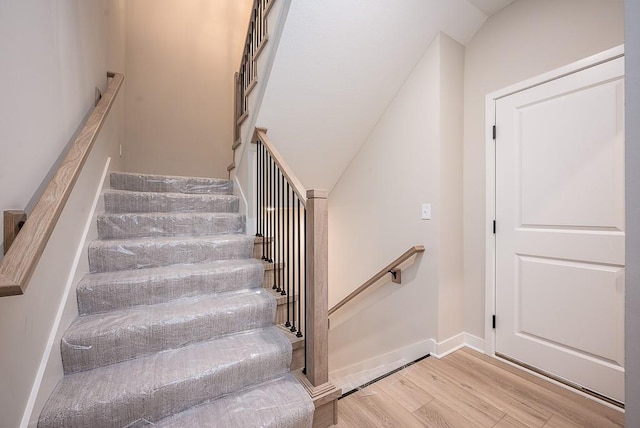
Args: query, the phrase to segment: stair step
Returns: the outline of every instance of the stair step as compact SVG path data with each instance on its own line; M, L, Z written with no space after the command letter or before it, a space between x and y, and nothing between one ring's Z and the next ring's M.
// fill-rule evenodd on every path
M156 427L167 428L199 427L206 428L264 427L269 428L292 427L311 427L313 419L314 404L307 392L291 373L274 380L231 394L219 398L213 401L183 412L158 422Z
M200 295L220 293L243 289L261 287L264 278L263 265L260 261L249 259L245 260L225 260L185 265L166 266L155 268L88 274L81 280L76 290L80 315L103 312L141 305L149 305L167 302L178 298L195 297Z
M196 194L233 194L233 181L225 179L163 175L114 172L110 174L110 184L113 189L125 190L143 192L166 192Z
M291 346L287 338L275 327L269 327L155 354L116 364L65 376L45 405L38 424L38 428L61 427L91 427L132 426L136 423L154 423L162 419L221 396L276 377L288 371L291 358Z
M239 197L231 195L205 194L164 193L154 192L143 192L108 189L103 192L106 213L185 212L238 212L239 206Z
M117 239L143 237L194 236L245 233L245 216L237 213L136 213L104 214L99 215L97 220L99 239Z
M273 324L276 312L276 299L265 289L252 289L218 295L208 295L174 301L151 306L140 306L101 314L84 316L76 319L63 336L61 344L62 361L65 373L72 373L96 368L132 359L144 355L175 348L229 334L266 327Z
M219 235L213 236L188 238L180 237L171 237L99 241L92 241L88 247L90 273L149 268L178 264L198 263L207 261L251 258L253 249L253 237L242 235Z

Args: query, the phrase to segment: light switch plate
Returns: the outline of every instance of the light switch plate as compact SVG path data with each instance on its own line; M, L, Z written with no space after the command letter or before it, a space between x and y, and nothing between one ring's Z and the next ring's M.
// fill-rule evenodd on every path
M431 204L422 204L422 213L421 218L424 220L430 220L431 218Z

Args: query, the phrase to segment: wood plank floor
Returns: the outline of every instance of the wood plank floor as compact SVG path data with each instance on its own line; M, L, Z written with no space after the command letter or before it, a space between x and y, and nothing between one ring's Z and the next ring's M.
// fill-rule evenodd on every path
M553 428L576 427L624 427L624 413L605 406L495 359L464 347L440 360L430 357L377 382L340 400L338 405L339 413L339 428L384 427L494 427L498 428L515 427L542 427Z

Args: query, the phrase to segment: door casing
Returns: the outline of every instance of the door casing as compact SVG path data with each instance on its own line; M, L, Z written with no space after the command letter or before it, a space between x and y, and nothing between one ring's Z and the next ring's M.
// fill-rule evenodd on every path
M624 45L616 47L559 68L488 94L485 99L485 105L486 185L485 250L485 331L484 350L487 355L494 356L496 337L492 317L496 310L496 236L493 232L493 222L496 216L496 164L495 160L496 148L493 138L493 127L495 123L495 106L496 100L507 96L548 82L590 67L624 56Z

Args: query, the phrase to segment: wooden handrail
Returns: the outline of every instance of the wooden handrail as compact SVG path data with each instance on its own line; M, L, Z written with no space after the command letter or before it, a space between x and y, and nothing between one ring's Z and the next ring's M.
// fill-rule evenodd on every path
M416 254L424 252L425 248L421 244L410 248L403 254L373 276L354 291L331 308L328 312L329 316L345 305L353 299L392 271Z
M34 208L0 265L0 297L23 294L52 233L69 196L112 106L124 80L124 75L110 72L106 75L112 79L101 99L95 107Z
M279 152L271 142L267 136L267 130L264 128L256 128L252 143L257 143L258 138L269 152L277 165L291 186L293 190L305 207L306 207L307 196L307 192L297 177L293 172Z

